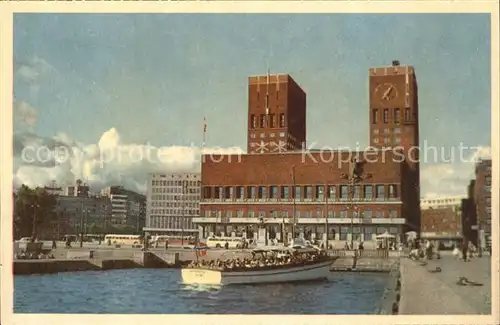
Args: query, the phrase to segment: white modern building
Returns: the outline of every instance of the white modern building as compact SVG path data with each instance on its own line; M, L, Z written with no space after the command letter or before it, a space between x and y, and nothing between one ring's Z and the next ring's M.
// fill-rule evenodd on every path
M111 206L111 215L109 219L111 224L118 226L130 226L137 229L135 231L140 231L144 225L145 213L145 203L146 199L145 196L130 190L128 190L120 186L111 186L102 190L101 194L107 198L108 198Z
M465 196L446 196L448 197L428 198L424 198L420 200L420 206L421 210L432 209L448 208L449 207L457 208L461 207L462 201L462 200L468 198Z
M180 235L193 235L198 232L198 228L193 224L193 218L199 216L200 211L201 177L201 173L182 173L166 174L156 173L150 175L148 180L147 199L146 225L143 229L151 234Z

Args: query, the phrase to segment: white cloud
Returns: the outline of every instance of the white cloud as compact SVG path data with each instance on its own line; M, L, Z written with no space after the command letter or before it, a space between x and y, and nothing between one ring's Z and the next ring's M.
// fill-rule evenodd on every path
M19 122L30 127L34 126L36 124L37 120L38 113L37 110L28 103L24 101L15 101L14 104L14 118Z
M47 61L36 56L34 56L25 62L21 63L17 65L16 73L24 79L29 82L33 83L37 83L40 79L44 77L48 74L52 72L57 73L57 70L50 64Z
M476 148L462 161L458 161L450 163L437 163L421 165L421 196L424 198L432 198L446 196L467 195L467 186L472 178L474 178L475 164L479 159L491 158L491 147L485 146L481 146Z
M14 184L18 186L23 183L29 186L44 186L54 180L60 185L69 185L77 179L88 181L95 191L109 185L122 185L132 190L142 192L146 191L146 182L148 173L155 172L167 173L200 171L201 153L244 153L240 147L226 148L208 148L172 146L166 147L155 147L148 144L121 143L119 131L113 128L103 133L97 144L82 144L75 141L65 134L59 134L52 138L46 138L38 137L32 134L16 134L14 141L15 145L14 170Z
M244 153L240 147L222 148L201 148L194 146L187 147L181 146L155 147L147 144L123 143L118 130L112 128L102 134L96 144L83 144L71 139L68 135L61 133L51 138L44 138L28 133L15 135L14 142L14 184L18 186L23 183L32 186L44 186L54 180L61 185L70 184L77 179L87 180L95 190L110 185L122 185L130 189L142 192L146 190L147 173L156 172L164 173L200 171L200 158L202 153L215 153L228 154ZM465 195L469 181L474 177L474 165L478 158L490 157L491 147L478 147L468 155L464 161L449 163L433 163L421 164L421 196L427 198L443 196ZM23 160L23 148L26 154ZM26 161L36 158L33 162ZM38 151L39 157L35 157Z

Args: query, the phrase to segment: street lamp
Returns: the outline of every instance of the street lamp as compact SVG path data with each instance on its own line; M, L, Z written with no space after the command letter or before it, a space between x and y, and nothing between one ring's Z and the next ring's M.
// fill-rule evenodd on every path
M31 205L30 205L33 209L33 215L32 230L31 243L35 242L36 236L36 224L37 220L36 213L36 209L40 207L40 205L36 203Z
M292 200L293 198L292 212L293 216L292 217L292 241L295 237L296 225L297 220L296 219L296 186L295 169L295 165L294 165L291 167L292 171Z

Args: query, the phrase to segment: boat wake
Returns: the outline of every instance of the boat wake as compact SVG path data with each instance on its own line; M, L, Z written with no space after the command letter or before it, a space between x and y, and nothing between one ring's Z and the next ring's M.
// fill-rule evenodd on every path
M220 290L222 286L221 285L209 284L189 284L181 283L181 289L185 291L198 292L209 292L218 291Z

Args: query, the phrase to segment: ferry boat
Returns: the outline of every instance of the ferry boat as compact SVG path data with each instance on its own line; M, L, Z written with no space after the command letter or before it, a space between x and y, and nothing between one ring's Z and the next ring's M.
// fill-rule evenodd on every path
M271 264L271 263L256 265L241 265L237 267L226 266L222 267L203 265L198 265L182 268L181 272L183 283L188 284L222 285L237 284L250 284L273 283L306 281L323 280L327 279L332 264L336 258L328 256L325 251L319 249L314 247L309 247L299 244L295 241L290 247L276 246L258 247L250 251L254 260L259 257L266 259L271 259L282 262ZM293 257L294 261L290 262Z

